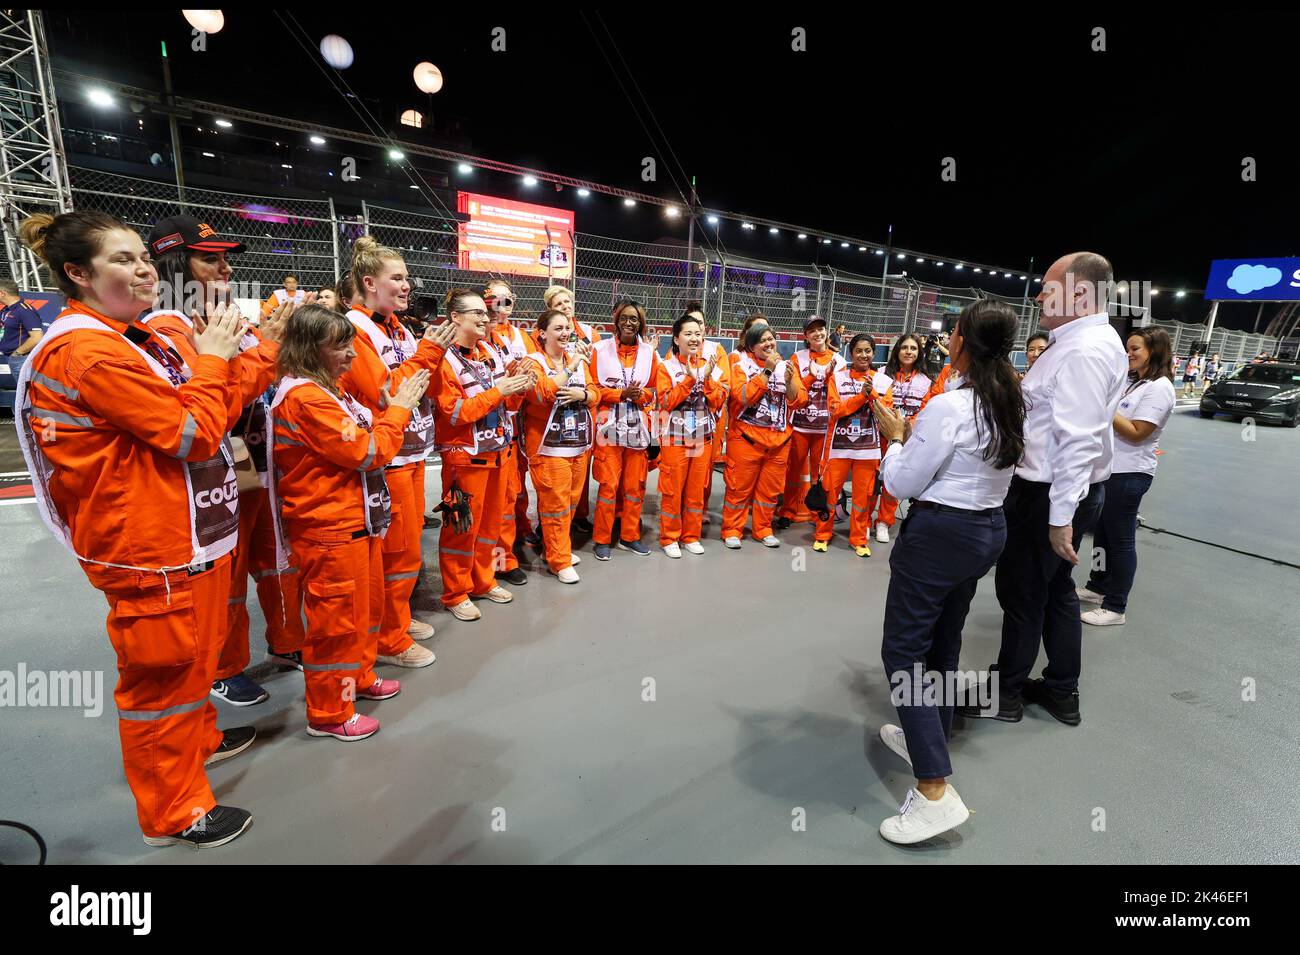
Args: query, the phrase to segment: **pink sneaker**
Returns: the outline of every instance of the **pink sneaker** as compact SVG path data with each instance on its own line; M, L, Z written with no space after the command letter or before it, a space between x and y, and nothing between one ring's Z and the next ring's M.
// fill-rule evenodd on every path
M389 699L396 696L400 692L401 686L399 680L379 678L370 688L359 691L357 695L358 700L367 700L376 701Z
M346 742L362 740L371 736L379 730L380 724L378 720L355 712L351 719L339 724L309 724L307 728L308 735L322 737L329 736Z

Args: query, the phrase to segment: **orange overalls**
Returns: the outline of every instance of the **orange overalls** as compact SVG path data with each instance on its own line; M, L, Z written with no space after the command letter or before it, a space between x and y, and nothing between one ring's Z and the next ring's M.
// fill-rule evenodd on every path
M538 351L528 357L538 365L538 386L527 393L523 406L525 423L525 444L531 474L538 497L538 513L548 566L555 574L573 564L569 528L578 507L594 434L593 410L600 400L594 379L585 361L572 374L575 388L580 381L589 391L588 403L561 407L555 405L559 386L551 375L560 369L545 353Z
M439 561L443 585L442 603L452 608L471 596L482 596L495 587L495 571L506 569L505 554L500 542L503 513L508 505L506 491L510 476L517 473L510 413L518 410L523 400L523 393L503 398L495 383L507 375L506 357L488 342L481 342L471 350L456 348L448 351L431 386L435 404L437 446L442 462L443 500L447 500L453 484L470 495L471 525L461 533L453 528L450 514L444 514L439 541Z
M504 508L501 516L499 544L504 562L500 568L503 573L517 569L519 564L514 552L515 541L531 533L531 526L527 517L528 499L525 482L527 459L522 446L522 422L513 411L511 415L515 439L511 452L515 467L505 473ZM521 362L528 354L537 350L536 344L530 335L507 323L503 325L498 323L491 327L491 341L506 357L508 363ZM509 509L513 505L513 514Z
M391 499L391 523L382 544L384 571L383 613L377 653L384 656L399 656L414 643L407 631L411 620L410 599L419 577L422 563L421 540L425 509L425 471L427 458L433 447L433 406L427 395L410 417L405 440L385 474ZM418 342L394 316L383 316L357 305L347 314L357 331L353 344L356 356L349 371L340 378L338 387L358 400L376 417L387 404L380 391L386 386L393 392L403 380L422 369L435 374L444 352L426 339Z
M729 417L727 405L725 401L714 433L712 456L714 465L720 462L725 462L725 451ZM722 369L724 383L729 387L731 379L731 357L720 343L713 343L717 351L718 361L716 367ZM714 469L711 467L706 479L704 494L706 517L708 516L708 507L711 500L714 476Z
M827 404L828 381L835 372L847 364L839 354L828 349L817 355L806 349L795 352L803 387L808 391L808 403L792 414L793 430L781 506L778 515L792 521L803 508L803 503L811 482L819 480L828 421ZM813 362L822 367L831 366L820 380L811 371ZM805 466L809 477L804 477Z
M228 618L215 680L224 680L243 672L250 663L247 582L251 570L266 623L266 641L273 652L284 653L301 650L304 635L296 566L281 573L276 569L276 546L269 499L266 492L265 403L261 397L277 377L278 343L263 340L258 332L250 329L240 347L240 406L229 429L246 442L263 488L240 492L239 542L232 556ZM191 342L193 330L190 320L176 311L157 311L143 318L143 323L163 332L174 344L188 363L195 354Z
M909 373L899 373L891 382L884 371L879 370L873 379L873 388L884 397L891 397L894 409L909 420L915 417L928 399L932 385L928 376L915 370ZM893 527L899 501L889 493L880 481L880 502L877 521ZM885 391L881 390L881 384L886 384Z
M191 826L217 805L202 766L223 740L209 696L225 627L231 551L237 538L238 498L232 459L223 444L231 408L238 402L240 360L194 355L189 362L158 329L111 319L72 299L20 372L16 407L20 437L44 521L77 556L91 584L108 598L107 632L117 656L119 678L115 691L125 775L136 801L139 825L146 836L170 836Z
M798 375L794 379L794 394L786 394L784 377L786 361L773 370L770 383L759 365L747 351L732 362L729 406L732 416L728 434L722 533L724 539L742 537L747 511L753 506L752 530L755 538L760 540L771 535L777 501L784 484L791 432L790 412L806 404L807 394Z
M686 361L672 354L659 364L656 390L659 397L660 448L658 486L660 494L660 543L662 547L676 542L687 543L699 541L707 502L705 487L712 472L714 429L727 397L726 379L721 368L715 365L713 374L702 382L686 371L687 367L697 372L709 363L700 356Z
M655 401L654 389L660 363L652 345L639 339L630 346L621 345L615 337L597 343L592 352L595 378L600 395L596 424L596 443L592 471L598 483L597 500L592 541L596 544L611 544L617 499L621 492L620 539L627 541L639 540L640 521L648 473L649 419L646 411ZM642 388L641 398L634 402L621 401L622 390L638 382Z
M851 476L852 494L849 541L855 547L868 545L871 515L880 456L879 438L871 405L878 396L872 386L872 372L860 373L848 367L835 372L829 382L828 407L835 428L823 462L822 481L830 507L828 519L816 521L815 541L830 541L833 535L834 509L845 483Z
M283 528L300 571L300 582L308 629L302 650L308 724L341 724L353 716L356 693L373 685L377 679L374 669L384 590L381 535L385 527L391 532L384 466L402 447L410 411L395 404L376 417L346 393L337 397L312 380L286 378L281 382L270 410L274 433L271 457L275 476L273 491Z

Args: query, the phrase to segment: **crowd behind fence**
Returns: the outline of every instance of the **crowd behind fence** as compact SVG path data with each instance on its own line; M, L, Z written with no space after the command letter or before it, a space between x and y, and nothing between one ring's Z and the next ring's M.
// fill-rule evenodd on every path
M761 311L779 333L797 333L810 315L822 316L832 329L843 323L848 334L866 331L887 338L909 330L928 335L938 322L946 330L963 307L981 298L1004 301L1019 314L1017 349L1038 326L1038 307L1031 298L1003 297L972 288L942 288L901 276L882 287L881 279L822 266L767 262L732 254L723 249L666 242L641 242L581 233L574 235L573 279L561 282L572 287L580 320L607 327L613 304L624 297L642 303L655 327L668 327L690 301L701 302L710 334L734 335L748 314ZM332 200L249 195L186 186L183 200L176 184L73 166L70 176L75 207L109 212L146 235L158 219L185 210L247 247L237 260L236 282L257 284L269 294L287 273L297 274L301 286L310 290L334 283L348 268L352 241L365 233L402 252L419 296L441 297L452 286L477 288L498 274L460 267L458 221L449 214L364 203L360 217L337 214ZM1247 361L1260 352L1276 353L1279 341L1273 337L1215 328L1207 349L1228 363ZM515 315L532 316L543 308L542 295L551 277L506 275L519 300ZM1203 343L1205 326L1155 320L1170 332L1177 355L1185 355ZM0 263L0 275L18 274L6 260Z

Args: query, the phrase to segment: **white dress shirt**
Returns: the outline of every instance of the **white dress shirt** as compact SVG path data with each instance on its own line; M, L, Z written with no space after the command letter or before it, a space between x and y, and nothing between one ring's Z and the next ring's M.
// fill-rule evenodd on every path
M981 510L1002 506L1015 468L998 469L982 456L991 436L986 426L976 427L975 394L970 387L934 396L913 420L912 432L905 445L891 444L881 462L880 475L889 493L899 500L910 498L971 510Z
M1049 522L1053 527L1071 525L1076 506L1087 494L1090 484L1106 480L1112 472L1113 444L1113 420L1127 379L1128 369L1126 351L1104 312L1078 318L1052 331L1049 344L1026 373L1021 385L1026 407L1024 456L1015 473L1024 480L1051 484Z
M1168 378L1162 376L1155 379L1127 385L1118 407L1118 415L1135 422L1140 421L1154 424L1154 431L1142 442L1131 442L1119 434L1115 435L1113 473L1145 473L1154 475L1157 469L1157 451L1159 439L1176 404L1176 394L1173 384Z

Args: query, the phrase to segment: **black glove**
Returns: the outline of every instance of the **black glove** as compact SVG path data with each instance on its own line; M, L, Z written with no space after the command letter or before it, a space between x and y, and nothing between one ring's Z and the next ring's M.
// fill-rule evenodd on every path
M454 531L458 534L464 534L473 527L470 503L472 495L463 490L454 482L438 506L433 509L434 513L444 512Z

